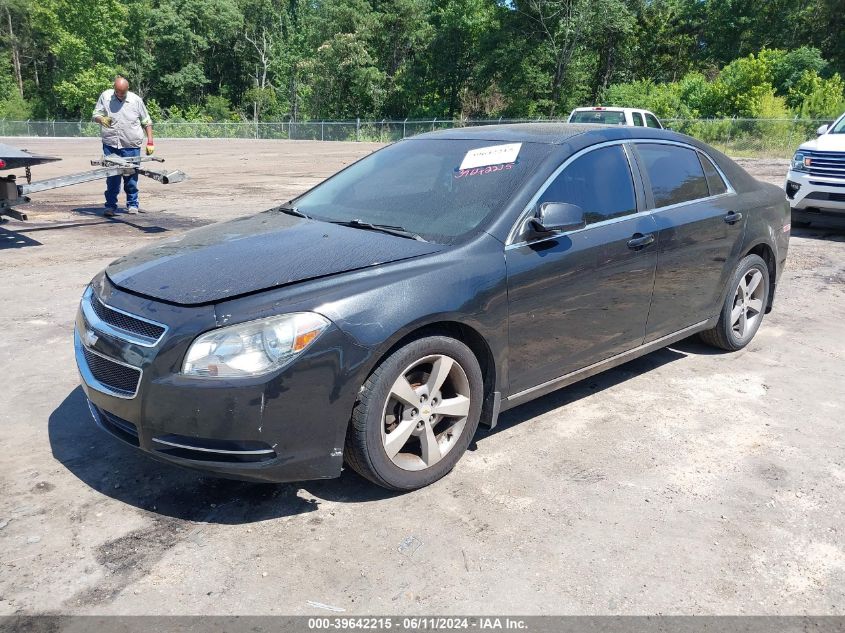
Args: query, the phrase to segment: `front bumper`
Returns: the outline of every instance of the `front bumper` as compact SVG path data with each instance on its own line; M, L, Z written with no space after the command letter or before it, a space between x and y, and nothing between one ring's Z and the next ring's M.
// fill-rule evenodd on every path
M153 346L101 322L84 299L78 311L74 336L76 360L91 412L98 425L112 435L159 460L231 478L270 482L295 481L335 477L341 473L345 432L360 382L355 369L361 366L367 351L354 345L343 332L332 324L298 359L278 372L255 378L225 379L189 378L178 373L186 350L197 334L217 326L213 307L175 307L120 292L101 276L93 285L95 294L111 309L153 320L166 326L166 331Z
M790 170L784 187L791 207L793 211L803 211L808 210L832 212L837 215L845 214L845 178L838 178L815 176L805 172Z

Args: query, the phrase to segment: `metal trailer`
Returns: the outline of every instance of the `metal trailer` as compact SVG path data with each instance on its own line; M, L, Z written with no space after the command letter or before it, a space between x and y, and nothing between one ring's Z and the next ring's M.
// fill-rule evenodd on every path
M37 155L0 143L0 170L25 168L26 184L18 184L15 175L0 176L0 219L4 215L21 220L27 220L27 214L12 207L30 202L29 194L106 178L117 175L127 176L136 173L150 178L164 184L178 183L188 178L181 170L157 170L144 167L141 163L150 162L164 163L164 159L156 157L123 158L116 156L105 156L91 161L91 165L98 168L84 172L33 182L31 176L31 166L62 160L58 157Z

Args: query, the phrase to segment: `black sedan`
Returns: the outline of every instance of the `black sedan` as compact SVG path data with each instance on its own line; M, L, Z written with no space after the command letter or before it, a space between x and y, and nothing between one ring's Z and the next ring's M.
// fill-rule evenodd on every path
M103 429L161 460L234 478L276 482L339 476L344 462L376 484L408 491L435 482L456 465L480 423L494 425L500 412L694 334L716 347L734 351L748 345L771 306L788 250L790 211L781 188L758 182L720 152L689 137L658 129L529 124L440 131L395 143L360 160L289 203L258 214L194 230L123 257L96 276L82 298L75 329L76 359L93 416Z

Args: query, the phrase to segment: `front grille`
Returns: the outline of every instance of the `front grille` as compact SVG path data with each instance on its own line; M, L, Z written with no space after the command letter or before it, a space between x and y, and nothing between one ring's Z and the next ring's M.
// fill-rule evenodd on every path
M102 321L115 328L129 333L138 335L156 341L161 337L165 330L162 326L137 318L115 310L104 304L92 293L90 303L93 310Z
M83 345L82 349L88 368L95 379L105 387L123 396L132 397L136 393L141 374L139 369L126 366L96 354Z
M809 173L811 176L834 177L840 177L845 178L845 152L840 152L802 151L806 158L810 158Z
M845 182L841 183L832 182L818 181L810 181L811 185L823 186L828 187L845 188Z
M831 192L813 192L808 194L805 199L809 199L825 201L845 202L845 193Z

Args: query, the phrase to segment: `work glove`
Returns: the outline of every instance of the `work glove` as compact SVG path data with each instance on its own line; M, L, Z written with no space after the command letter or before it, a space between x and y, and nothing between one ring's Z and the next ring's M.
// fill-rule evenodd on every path
M146 155L149 156L154 154L155 148L154 144L150 143L149 142L146 146Z
M112 126L113 120L111 117L107 116L102 116L100 122L101 125L106 128L110 128Z

